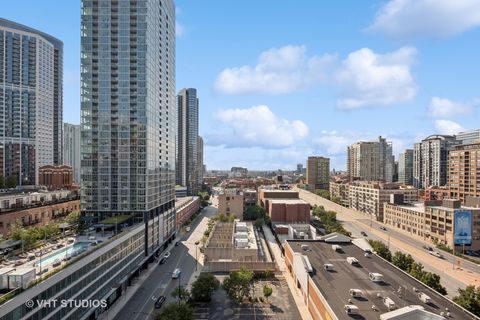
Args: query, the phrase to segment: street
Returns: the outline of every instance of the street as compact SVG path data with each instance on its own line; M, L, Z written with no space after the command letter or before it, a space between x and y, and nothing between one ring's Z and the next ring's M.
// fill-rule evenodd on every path
M448 296L452 297L456 295L458 288L463 288L469 284L480 285L480 267L469 261L455 257L456 269L453 268L453 255L443 251L441 252L445 259L435 258L421 247L425 244L432 246L431 243L423 242L410 237L394 230L387 225L387 232L380 229L383 224L370 220L367 216L350 209L344 207L304 190L298 189L301 198L313 205L321 205L327 210L331 210L337 212L337 219L342 222L344 226L347 230L351 231L353 236L357 237L361 237L360 232L365 231L369 239L380 240L389 245L392 251L400 251L411 254L415 260L422 263L427 271L435 272L441 276L441 283L447 290Z
M174 241L181 241L181 245L174 247L171 251L171 255L163 265L158 265L154 266L155 270L151 274L144 282L133 297L128 301L115 318L118 320L134 320L151 319L162 309L154 309L154 302L159 296L163 295L167 298L163 306L176 301L171 295L172 291L179 285L186 286L195 271L196 264L195 255L195 242L201 239L207 227L208 218L216 214L217 209L211 206L204 209L200 215L191 226L191 231L178 238ZM175 268L181 269L181 275L179 279L172 279L172 273ZM198 256L200 259L200 250L197 251ZM119 301L116 303L123 303Z

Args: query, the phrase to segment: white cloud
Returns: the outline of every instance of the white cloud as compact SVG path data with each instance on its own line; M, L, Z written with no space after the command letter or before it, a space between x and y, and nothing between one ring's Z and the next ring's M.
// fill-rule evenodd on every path
M185 33L185 27L177 21L175 23L175 29L176 37L180 37L184 35Z
M476 0L391 0L380 8L373 23L367 30L384 34L389 37L396 39L402 39L420 37L429 37L438 38L452 36L463 32L480 25L480 1Z
M440 119L442 120L436 120L434 123L437 133L441 134L450 135L454 135L460 133L458 132L466 131L464 127L463 127L459 124L450 120L446 120Z
M217 114L217 119L228 127L230 133L209 137L210 144L224 144L228 146L261 146L273 148L284 147L289 146L305 138L308 134L309 130L307 125L303 122L299 120L290 120L279 118L266 105L260 105L244 109L234 109L220 110Z
M217 92L228 94L250 94L254 93L283 94L306 89L313 86L323 84L329 84L337 88L342 96L336 101L339 108L350 109L371 106L384 106L411 100L416 96L417 88L410 70L416 55L416 49L411 47L403 47L398 50L384 54L375 53L370 48L364 48L350 53L346 59L340 62L336 55L326 54L307 57L305 46L286 46L278 49L271 49L262 53L256 66L246 66L225 69L218 76L215 82L214 87Z
M428 112L431 116L436 117L449 117L457 115L464 115L472 113L475 107L480 104L480 101L477 99L470 103L466 103L458 102L443 98L437 97L433 97L428 108Z
M287 46L280 48L273 48L260 54L258 64L254 67L246 65L240 67L224 69L218 76L214 84L215 91L227 94L239 94L260 93L283 94L307 88L324 79L326 71L335 59L332 55L315 56L308 58L306 55L306 46Z
M335 80L341 92L341 97L337 102L338 107L346 109L351 109L369 106L384 106L411 100L416 96L417 87L411 73L411 69L416 53L416 49L411 47L403 47L398 50L385 54L377 54L367 47L351 53L342 63L342 65L336 73Z

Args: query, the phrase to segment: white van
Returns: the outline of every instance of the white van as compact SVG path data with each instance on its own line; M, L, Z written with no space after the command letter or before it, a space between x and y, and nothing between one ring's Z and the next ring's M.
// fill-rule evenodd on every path
M352 265L357 265L359 263L357 259L353 257L347 257L347 262Z

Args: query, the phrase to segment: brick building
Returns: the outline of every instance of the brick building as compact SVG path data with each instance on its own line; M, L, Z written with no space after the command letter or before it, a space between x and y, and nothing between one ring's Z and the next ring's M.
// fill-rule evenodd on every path
M176 210L176 226L177 230L188 220L192 217L192 215L199 211L200 207L200 197L197 196L193 197L178 198L175 204Z
M268 199L267 215L271 218L272 223L310 223L310 204L300 199Z
M45 186L50 190L67 189L71 188L73 181L73 170L71 166L65 165L54 166L52 165L46 165L39 168L39 184Z

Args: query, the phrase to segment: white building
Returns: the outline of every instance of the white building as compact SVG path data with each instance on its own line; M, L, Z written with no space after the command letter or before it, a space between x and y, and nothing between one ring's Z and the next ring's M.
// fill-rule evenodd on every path
M72 124L64 123L63 134L64 141L63 150L63 160L64 164L71 166L73 169L73 178L75 183L80 184L80 125L76 125Z

